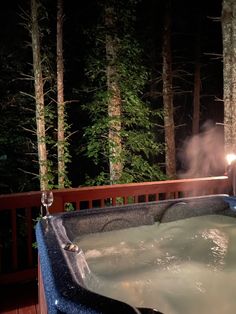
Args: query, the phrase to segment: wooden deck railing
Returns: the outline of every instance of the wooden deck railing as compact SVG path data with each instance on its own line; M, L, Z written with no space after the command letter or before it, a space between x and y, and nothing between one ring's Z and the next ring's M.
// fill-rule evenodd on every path
M54 190L54 202L50 210L51 213L63 212L67 208L77 210L96 207L113 206L120 204L154 201L171 198L228 193L230 187L228 178L227 176L216 177L150 182L91 187L86 187ZM35 241L34 226L40 214L41 199L41 193L39 191L4 195L0 195L0 284L15 282L34 278L37 274L37 250L31 246Z

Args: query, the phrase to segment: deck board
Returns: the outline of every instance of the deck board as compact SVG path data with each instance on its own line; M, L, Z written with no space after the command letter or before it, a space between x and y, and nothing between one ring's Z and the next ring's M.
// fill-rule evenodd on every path
M38 285L36 281L29 282L13 285L8 285L0 286L0 314L39 314L38 299Z

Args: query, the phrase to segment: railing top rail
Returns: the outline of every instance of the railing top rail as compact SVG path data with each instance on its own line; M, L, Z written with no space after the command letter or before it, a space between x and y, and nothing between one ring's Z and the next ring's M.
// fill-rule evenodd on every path
M179 191L185 191L209 187L223 186L227 187L229 184L227 176L219 176L215 177L211 177L187 179L183 179L159 181L136 183L121 184L98 186L93 186L73 188L69 188L54 190L53 191L55 198L61 197L66 202L72 201L73 197L80 198L81 201L90 199L125 196L133 195L157 193L161 193ZM18 208L22 207L39 206L40 202L41 192L39 191L7 194L0 195L0 209L13 208L17 206Z

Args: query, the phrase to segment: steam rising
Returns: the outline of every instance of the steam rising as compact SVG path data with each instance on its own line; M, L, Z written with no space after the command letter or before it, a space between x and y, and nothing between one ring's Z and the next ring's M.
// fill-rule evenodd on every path
M182 149L178 155L178 157L182 165L181 170L179 173L179 178L184 178L205 177L222 175L224 174L225 166L224 143L223 133L223 129L218 126L214 125L211 121L207 121L203 126L200 133L189 138L185 141Z

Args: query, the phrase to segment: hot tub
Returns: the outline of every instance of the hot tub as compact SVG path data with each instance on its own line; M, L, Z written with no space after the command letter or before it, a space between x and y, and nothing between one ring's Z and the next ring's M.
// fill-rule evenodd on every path
M138 228L148 228L156 224L168 226L172 222L185 221L193 217L199 217L204 223L204 218L210 215L222 217L228 217L234 221L236 214L232 205L232 198L227 195L212 195L206 196L126 205L122 206L93 209L57 214L47 219L42 219L36 226L36 235L42 275L48 309L48 314L59 313L103 313L109 314L118 313L122 314L137 313L163 313L167 314L178 313L178 307L171 305L170 311L158 304L149 306L138 302L130 303L118 297L104 293L89 286L89 282L98 276L91 271L87 258L77 239L83 242L85 237L102 234L105 240L111 232L121 232L124 236L128 230L135 230L139 235ZM168 269L172 257L162 253L162 257L156 257L152 268L159 267L165 257L166 264L164 269ZM201 237L213 242L221 239L213 227L211 232L206 233L202 232ZM133 287L125 282L123 285L129 294ZM196 283L202 297L206 297L200 283ZM94 243L95 250L89 250L93 257L97 255L96 243ZM164 289L164 281L160 281L159 290ZM109 290L113 287L112 278L109 278ZM181 276L176 268L171 274ZM119 242L123 246L119 253L121 254L124 247L124 241ZM166 236L170 242L170 232L166 232ZM131 266L135 268L138 263L137 257L137 263L133 262ZM221 262L217 256L216 262L221 266ZM133 269L125 269L127 273L133 272ZM183 237L184 230L178 227ZM153 299L158 298L153 291ZM151 244L148 251L152 250L153 244ZM202 263L200 255L198 263ZM140 270L143 264L138 264ZM136 283L138 286L138 273ZM193 268L195 273L197 268Z

